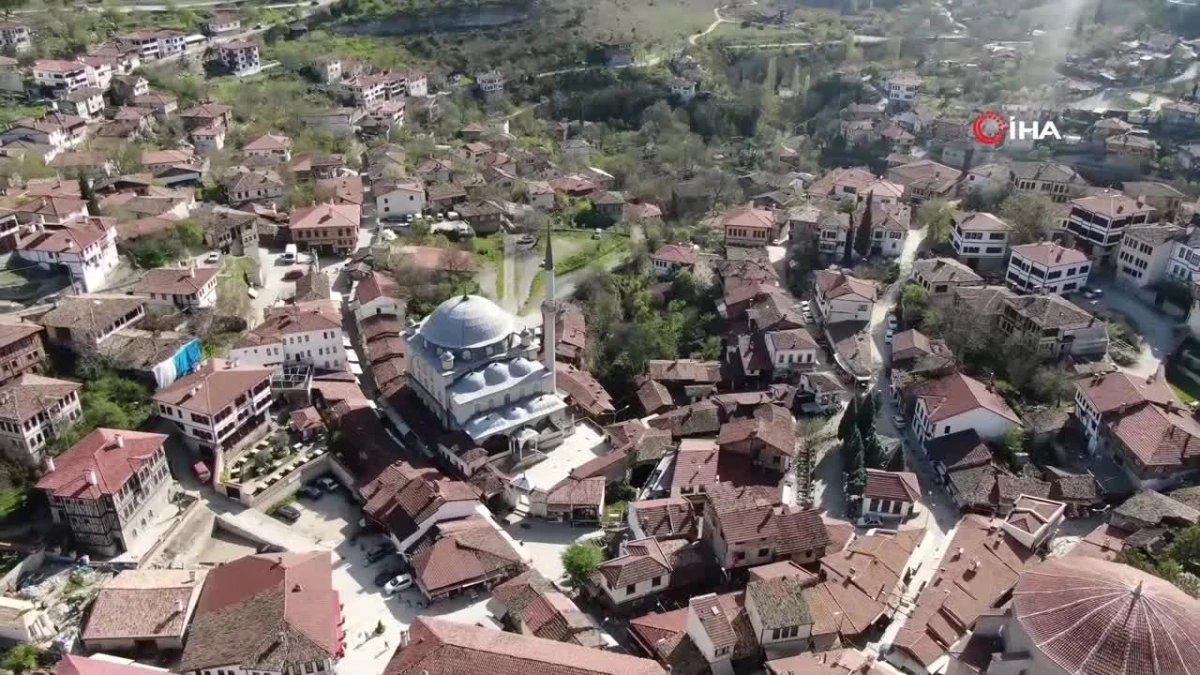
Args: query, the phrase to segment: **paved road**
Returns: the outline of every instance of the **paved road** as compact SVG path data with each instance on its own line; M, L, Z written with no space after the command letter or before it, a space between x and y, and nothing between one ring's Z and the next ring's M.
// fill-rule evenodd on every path
M895 307L905 284L912 274L912 264L921 245L928 233L927 228L910 231L904 242L898 261L900 268L900 275L896 281L886 289L882 299L874 305L868 330L872 336L871 344L873 362L883 364L882 353L888 349L884 341L886 329L886 317Z
M1107 308L1127 316L1141 333L1143 340L1138 360L1134 363L1121 369L1142 377L1154 374L1165 359L1171 352L1176 342L1175 331L1178 321L1160 312L1107 281L1092 281L1090 285L1103 288L1105 292L1097 304L1102 308Z

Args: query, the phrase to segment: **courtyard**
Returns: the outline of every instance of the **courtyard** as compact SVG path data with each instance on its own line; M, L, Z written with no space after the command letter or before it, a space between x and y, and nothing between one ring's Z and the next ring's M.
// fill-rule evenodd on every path
M593 424L580 421L576 426L574 433L559 446L547 452L545 459L521 472L533 487L548 490L569 476L572 470L603 454L609 449L609 445L602 431Z

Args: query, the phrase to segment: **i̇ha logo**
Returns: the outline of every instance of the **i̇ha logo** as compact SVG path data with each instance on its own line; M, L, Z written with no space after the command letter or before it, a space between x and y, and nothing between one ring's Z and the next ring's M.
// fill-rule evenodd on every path
M1047 122L1018 120L1014 117L1005 118L993 111L984 111L972 123L972 134L979 143L990 146L998 146L1006 140L1030 140L1039 141L1047 138L1062 139L1053 121Z

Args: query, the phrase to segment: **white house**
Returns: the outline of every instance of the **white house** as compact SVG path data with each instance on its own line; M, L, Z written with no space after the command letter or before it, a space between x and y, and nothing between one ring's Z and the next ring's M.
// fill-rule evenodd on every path
M230 13L222 13L218 12L211 15L205 25L206 30L213 35L238 31L241 29L241 22L238 15Z
M882 203L872 200L871 207L871 253L888 257L896 257L900 255L911 223L911 207L901 203Z
M231 349L230 356L240 362L271 366L276 366L288 363L308 363L319 369L344 370L347 363L340 312L330 301L320 300L271 309L264 321L244 335Z
M73 60L69 61L65 60L44 59L35 61L31 68L35 85L49 88L69 93L81 88L97 86L95 73L92 67L80 61Z
M1003 220L990 213L980 212L971 212L955 216L951 237L952 246L957 258L973 269L981 265L999 264L1007 253L1009 236L1011 231L1011 226Z
M747 585L745 595L745 609L757 642L761 645L769 659L792 656L808 650L814 621L806 602L792 601L803 597L803 589L810 583L796 576L782 576L766 579L754 579Z
M0 445L10 458L34 466L40 465L44 458L44 451L52 440L64 429L82 416L79 394L80 383L61 380L26 373L6 384L0 391Z
M209 359L201 364L197 370L179 379L154 395L153 400L159 417L174 424L187 444L213 454L212 474L220 476L225 468L223 453L250 439L256 439L271 426L269 411L271 402L270 379L274 369L252 364L243 364L233 360Z
M1182 407L1171 391L1162 374L1155 374L1147 377L1137 376L1121 371L1084 377L1076 380L1074 399L1077 417L1086 439L1089 452L1094 454L1105 445L1105 417L1110 418L1123 412L1132 412L1145 405L1170 406Z
M481 74L476 78L476 82L480 90L484 93L491 93L501 91L505 88L506 78L503 74L493 71L493 72Z
M293 141L287 136L272 134L265 134L247 142L242 151L246 156L255 157L276 158L287 162L291 157L290 149Z
M374 271L355 286L353 298L350 307L355 314L356 322L360 323L368 317L385 314L395 315L403 325L406 308L406 303L399 284L386 272Z
M651 257L656 276L660 278L671 278L680 269L692 270L698 260L698 249L692 245L685 243L664 243Z
M817 304L825 323L835 323L845 321L870 321L873 305L879 296L879 288L874 282L858 279L840 271L818 270L814 275L814 287Z
M244 76L256 73L260 70L261 65L258 45L254 42L238 40L219 45L217 51L217 59L231 72L237 76Z
M805 366L811 366L817 362L817 355L819 348L814 338L807 328L796 328L786 330L772 331L765 333L763 337L772 369L777 377Z
M66 94L58 103L60 109L89 121L100 118L105 104L102 90L95 87L84 87L72 91Z
M676 77L671 80L670 87L671 94L686 102L695 97L697 89L697 82L691 78Z
M912 424L913 432L922 443L956 432L972 429L983 439L994 441L1000 440L1010 428L1020 427L1021 421L1000 396L983 383L956 371L937 380L926 381L913 389L916 401Z
M57 229L50 230L42 229L19 243L16 252L20 258L37 264L45 269L51 269L60 266L65 268L74 286L85 293L103 289L108 274L119 265L119 259L116 247L116 232L115 223L112 219L89 216Z
M385 179L375 182L372 188L375 196L378 217L383 220L402 219L409 215L417 216L424 211L426 199L425 189L419 182L403 179Z
M1055 242L1041 242L1013 247L1005 279L1008 284L1018 291L1032 292L1067 293L1083 288L1087 285L1091 265L1088 256L1080 251L1064 247Z
M1176 239L1185 232L1184 228L1170 224L1144 224L1128 227L1119 246L1116 265L1116 276L1119 281L1140 288L1144 288L1160 283L1167 273L1168 266L1180 265L1175 255Z
M888 99L889 103L896 103L911 104L918 94L921 83L921 78L912 72L896 72L888 75L884 83L884 92Z
M1188 226L1184 231L1177 234L1172 243L1169 262L1166 269L1167 276L1175 280L1190 283L1195 273L1200 271L1200 230L1194 226Z
M917 477L914 473L886 471L875 469L867 469L867 482L863 494L862 515L904 519L910 514L915 503L920 499L921 491Z
M169 267L148 270L144 276L135 284L133 291L148 298L151 304L168 305L181 309L194 309L214 307L216 302L219 267L189 267Z
M624 542L620 555L601 563L596 570L598 585L604 592L611 606L626 605L667 590L670 586L672 568L658 541L653 538Z
M136 47L141 60L155 60L182 53L187 46L187 35L180 31L165 29L161 30L143 30L119 36L118 42Z

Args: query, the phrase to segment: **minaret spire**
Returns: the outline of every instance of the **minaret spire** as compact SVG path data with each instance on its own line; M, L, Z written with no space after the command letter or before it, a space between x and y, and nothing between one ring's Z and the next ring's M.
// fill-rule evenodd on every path
M547 222L546 233L546 252L544 264L545 286L545 296L542 306L543 323L542 342L544 365L549 372L551 385L549 393L552 395L556 394L556 376L555 359L557 342L556 335L557 310L555 302L555 270L552 247L552 237L551 226Z

